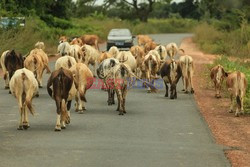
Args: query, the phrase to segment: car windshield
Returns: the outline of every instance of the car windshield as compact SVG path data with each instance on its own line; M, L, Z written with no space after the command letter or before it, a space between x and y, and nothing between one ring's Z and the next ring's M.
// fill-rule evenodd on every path
M131 34L129 30L127 29L114 29L110 31L109 36L131 36Z

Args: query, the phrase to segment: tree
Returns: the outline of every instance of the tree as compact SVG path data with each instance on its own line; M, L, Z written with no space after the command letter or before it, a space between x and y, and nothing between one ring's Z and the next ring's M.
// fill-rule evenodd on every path
M133 8L133 11L135 15L140 21L147 22L149 15L153 10L153 4L157 1L155 0L132 0L132 2L131 2L127 0L116 0L118 1L112 0L105 0L104 3L105 1L104 5L107 7L109 7L113 5L121 4L126 4Z

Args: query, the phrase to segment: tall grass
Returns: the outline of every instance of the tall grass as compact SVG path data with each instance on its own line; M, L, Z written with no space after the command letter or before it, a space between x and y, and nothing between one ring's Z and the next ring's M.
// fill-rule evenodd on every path
M221 30L221 27L214 25L212 25L207 23L203 23L199 25L194 29L195 36L194 38L195 42L199 44L200 48L206 52L210 53L219 54L223 54L227 56L230 56L244 58L249 58L250 54L250 25L246 23L242 23L241 28L234 30L231 31Z

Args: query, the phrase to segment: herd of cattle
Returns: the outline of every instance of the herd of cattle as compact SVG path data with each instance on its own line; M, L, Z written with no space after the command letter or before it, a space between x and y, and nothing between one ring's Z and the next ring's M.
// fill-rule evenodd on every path
M27 107L32 115L34 112L32 105L32 98L39 95L39 88L43 87L42 78L44 71L51 74L47 83L47 90L49 95L55 100L57 111L57 118L55 131L59 131L66 128L66 124L70 124L70 113L71 101L75 98L76 106L76 111L82 113L86 110L85 103L87 101L85 96L86 92L92 85L96 76L103 80L102 88L108 91L108 105L115 104L114 96L117 95L118 104L117 110L121 116L126 113L125 107L126 97L129 87L133 84L135 79L142 81L144 87L147 88L147 92L157 92L153 82L161 76L165 84L166 90L165 97L169 97L169 85L170 87L170 99L177 99L177 92L176 87L179 80L182 76L183 86L184 93L194 93L192 77L194 72L194 63L192 57L185 54L184 49L179 49L175 43L170 43L165 46L157 44L147 35L138 35L137 38L138 45L131 47L129 51L120 51L117 47L113 46L107 52L100 52L98 46L98 37L95 35L86 35L80 38L75 38L68 43L67 37L63 36L59 39L58 54L61 56L56 60L55 69L52 73L48 65L49 60L47 55L44 51L45 47L43 42L37 42L34 49L26 56L17 53L13 50L4 51L1 57L1 66L4 74L5 86L6 89L10 88L10 93L16 97L18 102L20 115L20 122L18 128L20 130L29 128L28 113L26 109ZM223 66L219 65L211 69L211 78L215 84L216 94L217 98L221 97L220 92L223 79L227 77L227 85L231 95L232 104L230 110L233 111L233 97L236 97L237 106L235 115L238 116L240 112L243 112L243 100L246 90L247 82L244 74L238 71L230 74L224 71ZM181 55L178 60L176 56L178 53ZM90 70L89 65L92 65L93 71Z

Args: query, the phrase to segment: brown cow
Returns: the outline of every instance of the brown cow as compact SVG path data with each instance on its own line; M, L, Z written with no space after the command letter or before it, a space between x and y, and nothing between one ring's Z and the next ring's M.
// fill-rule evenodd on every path
M83 46L85 44L90 45L94 47L98 50L99 50L98 41L99 43L99 37L96 35L84 35L81 37L79 38L82 40Z
M22 55L18 53L17 53L13 50L8 52L7 52L5 56L4 63L4 65L6 69L7 73L5 73L4 79L8 79L7 78L10 80L16 70L20 69L24 67L24 59Z
M220 98L221 98L221 94L220 93L222 84L225 77L227 77L227 74L224 69L223 66L219 65L216 66L211 69L210 75L211 79L214 83L215 89L216 92L215 97Z
M143 62L145 57L145 53L143 48L139 46L134 46L130 48L130 50L132 54L135 58L136 60L136 64L137 66L135 72L138 77L141 77L142 70L143 66Z
M240 113L243 114L244 114L243 103L243 97L245 96L247 87L247 82L245 74L240 72L241 71L236 71L238 72L235 72L228 74L227 81L226 79L226 84L230 93L230 97L231 101L230 110L229 112L233 112L234 102L233 96L234 97L236 98L236 102L237 104L236 109L235 116L239 116ZM239 111L240 109L240 112Z
M144 47L144 51L146 54L150 51L155 49L157 46L157 44L153 41L151 42L146 43Z
M137 35L137 39L139 47L140 46L144 46L145 44L153 41L149 36L145 35Z
M83 113L83 110L87 110L86 109L84 102L87 102L85 95L87 90L91 87L94 81L93 75L89 68L84 64L82 63L78 63L74 65L70 68L70 70L72 73L74 78L74 82L76 86L77 91L76 100L76 111L78 111L81 113Z
M67 110L68 105L67 104L68 99L70 90L71 90L73 82L73 77L72 72L66 69L61 67L53 72L52 73L48 81L47 86L47 90L49 95L55 100L57 109L57 119L55 129L55 131L61 131L61 129L65 129L66 127L65 122L68 123L70 119Z
M177 92L176 87L179 80L182 75L181 67L179 63L178 63L174 60L167 60L163 65L160 71L161 77L163 78L166 88L166 89L165 97L168 97L168 82L170 85L170 99L176 99L177 97Z

